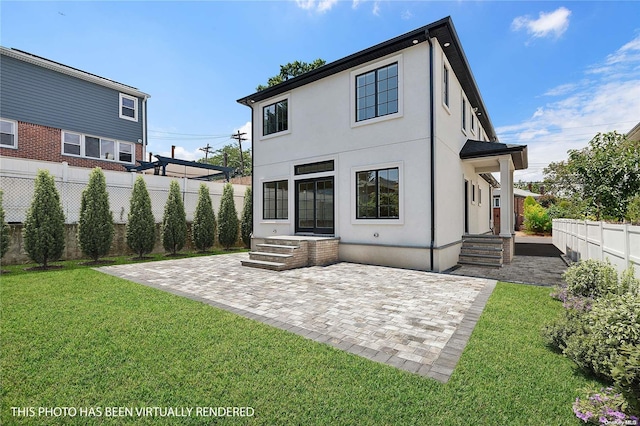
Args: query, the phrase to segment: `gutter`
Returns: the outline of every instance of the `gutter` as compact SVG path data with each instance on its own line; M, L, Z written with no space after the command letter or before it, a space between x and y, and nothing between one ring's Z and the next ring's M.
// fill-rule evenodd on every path
M430 102L430 111L429 115L430 127L430 188L431 192L430 211L431 226L430 239L430 268L433 273L434 269L434 259L435 237L435 137L434 86L434 77L433 73L434 69L434 56L433 52L434 48L430 37L429 30L425 30L426 39L429 45L429 80Z
M147 128L147 101L150 96L145 94L142 104L142 125L143 129L142 136L142 160L145 161L146 157L146 149L148 141Z

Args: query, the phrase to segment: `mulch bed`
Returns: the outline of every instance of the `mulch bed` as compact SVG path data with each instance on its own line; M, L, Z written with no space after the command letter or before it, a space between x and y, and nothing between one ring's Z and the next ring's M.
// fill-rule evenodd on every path
M100 260L96 261L91 261L80 263L79 264L79 265L86 266L100 266L112 264L116 261L113 260Z

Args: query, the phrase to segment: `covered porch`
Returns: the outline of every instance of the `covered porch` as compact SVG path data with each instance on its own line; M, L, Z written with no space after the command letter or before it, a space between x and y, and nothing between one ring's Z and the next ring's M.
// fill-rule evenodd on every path
M514 226L515 218L514 214L513 177L514 171L528 168L527 145L506 144L497 142L487 142L468 139L460 152L460 158L464 163L472 166L478 175L490 173L499 173L500 190L500 212L501 216L499 234L503 242L503 263L510 263L514 253Z

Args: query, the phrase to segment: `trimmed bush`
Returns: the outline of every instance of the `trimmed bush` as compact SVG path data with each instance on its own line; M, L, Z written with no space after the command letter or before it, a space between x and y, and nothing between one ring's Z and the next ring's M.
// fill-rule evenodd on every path
M47 170L38 170L35 182L35 188L32 203L27 213L24 228L24 239L25 249L31 259L46 268L49 262L59 260L63 253L64 247L64 215L59 194L56 188L54 179Z
M99 167L93 169L90 175L88 184L82 194L77 236L81 251L95 262L102 256L108 254L113 238L115 232L112 213L110 209L108 193L106 187L106 180L104 174Z
M169 194L164 211L162 226L162 240L164 249L174 255L184 247L187 239L187 233L186 214L182 200L182 196L179 184L175 179L170 182Z
M151 200L144 180L142 176L138 176L135 181L130 202L130 206L126 228L126 240L127 244L138 256L141 260L143 255L152 252L155 241L155 222L151 206Z
M534 205L525 206L524 213L524 226L526 231L537 233L546 233L551 231L552 227L552 222L546 210L541 206L537 204L532 204Z
M220 206L218 222L218 238L219 242L224 248L228 250L236 243L238 239L239 223L234 201L233 187L229 182L224 188Z
M620 349L618 361L612 372L616 385L620 387L631 403L636 412L640 412L640 345L635 345L623 344Z
M251 235L253 230L252 191L252 187L247 187L245 193L244 198L244 202L242 214L241 227L241 238L246 248L250 248L251 242Z
M196 207L192 229L192 239L195 247L202 252L206 251L215 244L216 220L208 188L205 184L200 184L198 203Z
M616 269L612 266L608 260L605 262L591 259L587 259L575 264L568 268L563 277L567 284L567 291L569 296L596 298L610 294L616 294L621 292L621 287L619 283Z
M534 206L538 205L537 201L531 196L527 196L524 201L523 205L525 214L527 210L527 209L533 206Z
M5 221L5 212L3 206L2 200L3 194L0 190L0 258L2 258L7 252L9 248L10 242L10 228Z

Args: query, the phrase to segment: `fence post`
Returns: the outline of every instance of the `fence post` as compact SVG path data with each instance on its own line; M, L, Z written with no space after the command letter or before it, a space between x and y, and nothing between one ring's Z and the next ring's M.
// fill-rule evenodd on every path
M625 264L625 268L628 268L630 265L630 238L629 225L628 223L624 223L624 240L625 244L624 248Z

